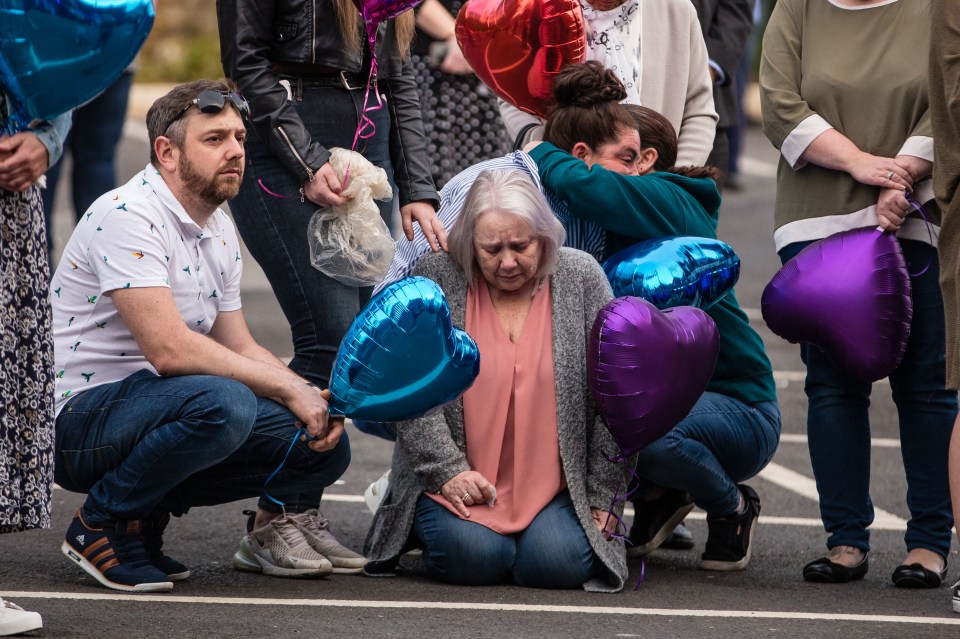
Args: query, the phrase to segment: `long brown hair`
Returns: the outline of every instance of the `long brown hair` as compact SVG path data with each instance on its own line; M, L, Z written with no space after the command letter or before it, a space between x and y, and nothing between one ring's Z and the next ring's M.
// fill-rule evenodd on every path
M667 118L658 112L650 108L636 105L623 105L633 118L635 127L639 132L641 144L641 148L654 148L659 155L653 166L655 171L664 171L694 178L709 178L717 181L719 177L719 170L715 167L708 166L698 167L675 167L678 151L678 144L676 132L673 126Z
M360 31L360 15L353 0L333 0L337 16L337 20L341 37L351 52L356 53L360 52L365 42L364 38L358 35ZM415 16L413 10L409 10L394 19L398 47L402 57L406 56L415 33Z
M593 150L617 140L622 130L635 128L633 118L620 102L627 97L626 90L614 72L603 67L601 63L594 61L568 65L559 72L554 82L553 93L555 104L547 120L543 138L559 148L569 152L577 142L583 142Z

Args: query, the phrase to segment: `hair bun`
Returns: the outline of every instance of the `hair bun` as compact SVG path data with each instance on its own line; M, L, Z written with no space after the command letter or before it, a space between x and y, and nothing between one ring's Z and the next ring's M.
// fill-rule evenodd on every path
M557 108L574 106L584 108L610 102L620 102L628 97L625 88L612 70L607 69L595 60L587 62L567 65L559 72L554 82L553 92Z

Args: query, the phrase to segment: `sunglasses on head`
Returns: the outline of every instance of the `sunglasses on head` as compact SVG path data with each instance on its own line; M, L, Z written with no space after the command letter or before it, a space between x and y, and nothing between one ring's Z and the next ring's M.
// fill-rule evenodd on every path
M189 110L195 104L202 113L211 114L219 113L226 105L228 99L244 118L250 115L249 103L237 92L231 91L206 90L202 92L182 109L164 128L164 133Z

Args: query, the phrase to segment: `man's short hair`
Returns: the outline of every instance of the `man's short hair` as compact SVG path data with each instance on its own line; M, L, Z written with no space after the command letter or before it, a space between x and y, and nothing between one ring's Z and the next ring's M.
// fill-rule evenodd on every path
M154 143L158 137L163 136L168 137L176 147L180 148L184 145L186 128L185 123L187 114L171 123L200 93L210 90L217 91L229 91L234 89L224 82L205 79L201 79L175 87L165 95L157 99L149 109L146 118L150 147L150 159L155 166L159 163L154 148Z

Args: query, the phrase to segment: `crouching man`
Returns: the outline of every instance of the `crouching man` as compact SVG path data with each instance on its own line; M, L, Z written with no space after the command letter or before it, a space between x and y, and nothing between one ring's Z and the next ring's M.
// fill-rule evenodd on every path
M229 217L217 206L236 195L243 178L246 101L222 83L203 80L177 87L156 101L147 114L152 162L128 183L100 197L85 214L67 245L52 282L56 365L56 481L67 490L88 493L67 532L61 550L104 586L124 591L165 591L190 574L186 566L163 553L163 532L171 516L183 516L191 507L212 505L259 496L258 511L252 514L234 561L236 568L282 577L320 576L332 572L359 572L366 560L337 542L317 508L322 490L340 477L349 464L350 451L342 420L328 416L329 393L301 379L251 337L241 309L239 241ZM296 439L282 470L264 487L265 481L283 460Z

